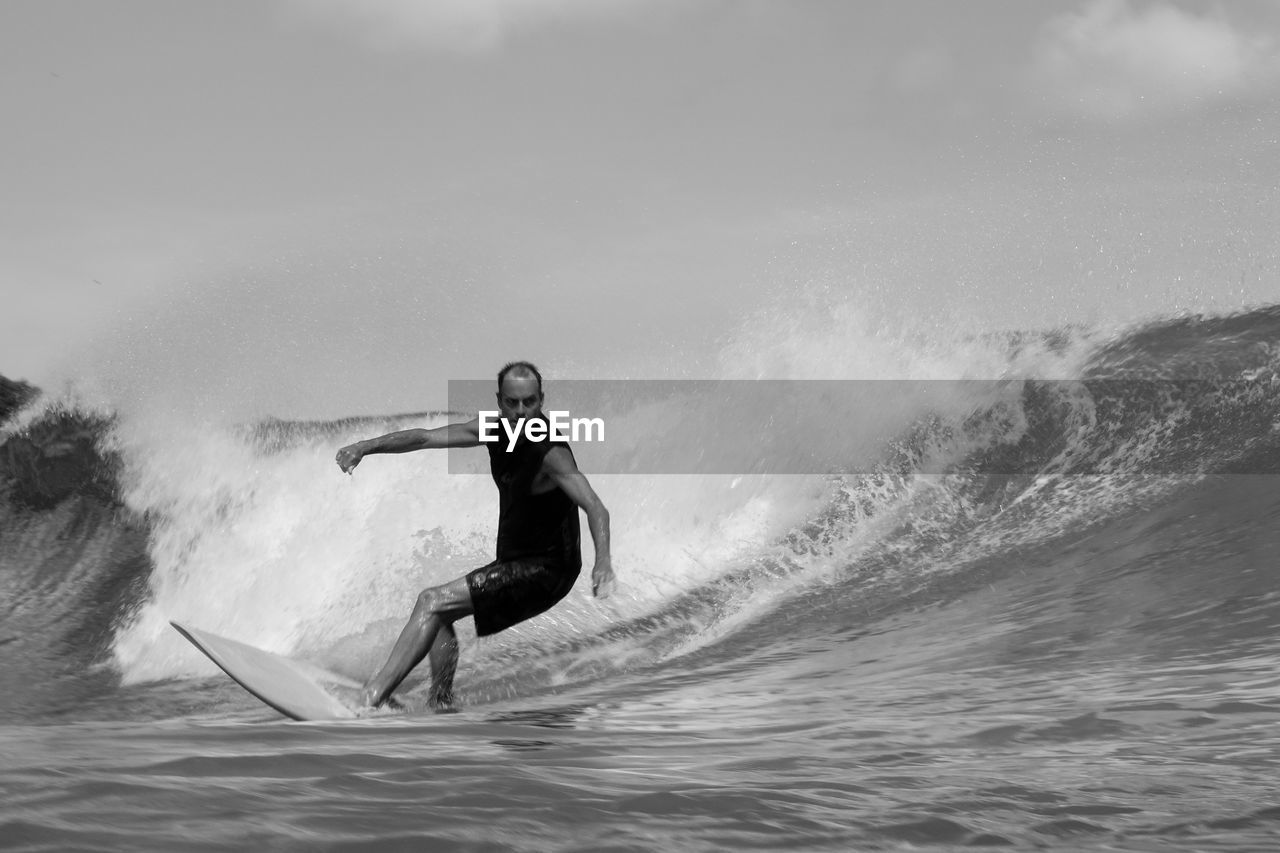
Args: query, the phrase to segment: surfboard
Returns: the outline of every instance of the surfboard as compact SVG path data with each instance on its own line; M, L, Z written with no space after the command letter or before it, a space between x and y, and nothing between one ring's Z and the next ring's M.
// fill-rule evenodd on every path
M294 720L311 721L351 719L357 716L355 709L338 697L325 683L358 691L360 684L325 670L172 620L171 625L242 687L265 704Z

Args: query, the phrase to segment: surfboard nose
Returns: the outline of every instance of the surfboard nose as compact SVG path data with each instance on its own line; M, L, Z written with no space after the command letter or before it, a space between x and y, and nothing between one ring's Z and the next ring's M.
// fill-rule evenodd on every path
M268 651L171 620L169 624L253 696L288 717L301 721L352 719L358 716L355 709L321 684L313 675L317 668ZM335 675L335 683L347 681Z

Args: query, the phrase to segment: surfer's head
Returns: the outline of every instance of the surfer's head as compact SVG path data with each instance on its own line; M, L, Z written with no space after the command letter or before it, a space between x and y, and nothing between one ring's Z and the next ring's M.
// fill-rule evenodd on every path
M529 362L517 361L506 364L498 373L498 390L496 396L502 418L514 422L522 418L541 416L543 397L541 375L535 366Z

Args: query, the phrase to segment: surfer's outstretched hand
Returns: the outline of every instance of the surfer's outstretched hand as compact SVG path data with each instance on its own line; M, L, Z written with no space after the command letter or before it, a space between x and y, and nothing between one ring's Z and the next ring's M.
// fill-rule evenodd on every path
M594 597L601 598L607 597L613 592L616 585L616 579L612 567L610 558L597 559L592 572L592 593Z
M361 461L363 454L356 444L345 446L338 450L335 458L338 465L344 473L350 474Z

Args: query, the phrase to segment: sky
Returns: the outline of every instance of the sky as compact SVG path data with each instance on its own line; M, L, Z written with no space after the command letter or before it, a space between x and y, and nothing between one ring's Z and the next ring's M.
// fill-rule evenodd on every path
M989 330L1126 322L1196 311L1226 312L1280 301L1280 1L1272 0L865 0L32 0L5 0L0 9L0 374L52 387L100 379L117 394L152 395L201 384L242 413L312 416L412 409L445 379L485 376L507 358L546 359L567 377L698 375L714 369L725 340L797 305L854 306L874 323Z

